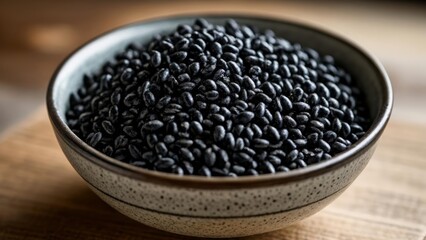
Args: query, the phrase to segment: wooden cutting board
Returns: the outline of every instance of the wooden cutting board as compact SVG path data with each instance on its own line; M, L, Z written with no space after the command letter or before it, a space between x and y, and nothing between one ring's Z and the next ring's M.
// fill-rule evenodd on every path
M68 162L58 146L45 111L40 112L12 130L0 140L0 239L191 239L163 232L138 223L122 215L107 205L92 193ZM395 121L389 124L370 163L359 177L340 198L319 213L286 229L245 239L341 239L426 240L426 127Z

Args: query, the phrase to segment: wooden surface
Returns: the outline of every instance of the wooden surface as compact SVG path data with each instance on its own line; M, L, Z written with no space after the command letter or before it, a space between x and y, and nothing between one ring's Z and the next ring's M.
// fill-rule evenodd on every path
M0 144L0 239L177 239L187 238L166 233L144 226L120 214L104 203L90 191L83 181L72 168L62 153L55 139L45 112L41 111L25 123L13 130ZM312 217L286 229L246 239L340 239L426 240L426 149L425 126L392 121L388 127L372 159L366 169L346 192L328 207Z
M215 1L149 1L79 0L57 1L53 0L35 1L0 1L0 129L4 118L17 122L12 116L21 109L27 110L43 104L43 96L48 81L54 69L67 54L84 42L103 32L126 23L149 18L173 14L208 12L233 12L264 15L297 20L326 28L352 39L377 56L387 69L393 84L395 93L395 106L392 119L369 165L349 189L337 200L318 214L287 229L246 239L341 239L426 240L426 73L425 69L426 43L426 5L410 4L399 2L385 3L355 2L321 2L245 1L241 0ZM189 239L166 233L139 224L119 214L96 197L88 188L66 160L55 140L44 110L39 111L0 135L0 239Z

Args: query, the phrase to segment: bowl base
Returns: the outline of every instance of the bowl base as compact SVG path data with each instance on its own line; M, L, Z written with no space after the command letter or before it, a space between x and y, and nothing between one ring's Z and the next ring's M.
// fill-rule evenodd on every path
M311 204L294 209L278 213L268 214L258 216L236 217L205 217L187 216L171 214L166 214L149 210L132 205L114 198L89 185L90 188L103 200L119 212L145 225L165 231L181 235L197 237L219 238L240 237L249 236L273 231L281 229L297 222L307 217L316 213L338 197L346 188L346 187L327 197Z

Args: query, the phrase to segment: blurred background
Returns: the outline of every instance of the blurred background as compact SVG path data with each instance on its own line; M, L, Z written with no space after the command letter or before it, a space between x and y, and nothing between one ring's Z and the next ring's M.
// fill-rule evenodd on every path
M426 6L420 2L406 1L380 1L376 2L366 1L251 1L235 0L197 1L172 1L158 0L152 1L120 0L69 0L65 1L47 0L42 1L0 0L0 135L11 126L20 121L33 112L43 107L45 93L49 79L57 66L68 54L83 43L104 32L124 24L140 20L173 14L213 12L235 12L270 16L291 19L312 24L328 29L353 40L378 57L388 71L394 86L395 98L394 118L406 118L403 120L425 122L426 116L426 70ZM410 118L406 117L409 112Z

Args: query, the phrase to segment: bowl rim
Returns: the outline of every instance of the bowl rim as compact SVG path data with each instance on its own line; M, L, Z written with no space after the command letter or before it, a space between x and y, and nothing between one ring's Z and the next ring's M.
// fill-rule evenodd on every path
M165 16L138 21L118 27L103 33L85 43L68 55L56 69L50 80L46 97L48 115L58 138L64 141L77 152L92 162L117 174L143 181L186 187L207 188L239 188L248 184L252 187L287 183L309 178L337 168L354 160L374 145L384 130L391 115L393 103L393 94L390 80L384 68L376 58L354 42L333 32L314 25L286 19L255 14L235 14L231 13L223 14L205 13L203 14L188 14ZM57 77L69 59L88 45L121 30L152 23L186 19L195 19L197 18L238 19L248 19L258 21L272 22L289 25L321 34L340 42L363 56L374 69L379 77L381 96L383 103L380 107L378 115L364 136L346 150L334 156L329 160L310 165L305 168L290 171L271 174L263 174L256 176L241 176L237 178L225 177L210 177L190 175L181 176L174 174L146 169L130 165L103 154L87 144L71 131L67 124L61 119L53 97L54 90L57 85Z

